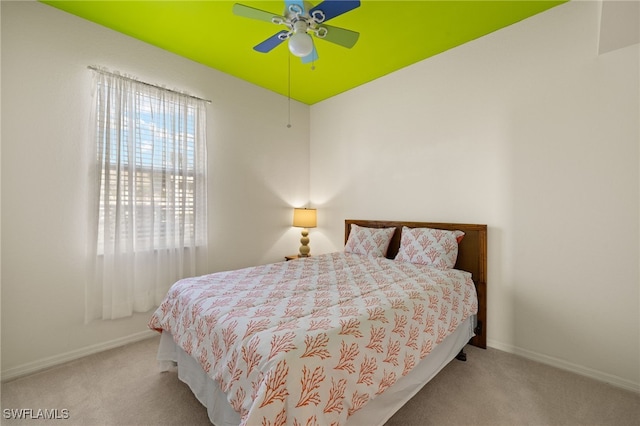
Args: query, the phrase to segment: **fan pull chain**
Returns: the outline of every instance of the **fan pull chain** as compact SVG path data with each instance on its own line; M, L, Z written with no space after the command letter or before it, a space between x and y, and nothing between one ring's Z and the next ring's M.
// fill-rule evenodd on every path
M315 59L317 55L314 55L312 61L311 70L314 71L316 67L315 68L315 63L316 59ZM316 49L315 44L315 40L312 38L313 50L315 53Z
M287 53L288 63L288 119L287 128L291 128L292 127L291 122L291 55Z

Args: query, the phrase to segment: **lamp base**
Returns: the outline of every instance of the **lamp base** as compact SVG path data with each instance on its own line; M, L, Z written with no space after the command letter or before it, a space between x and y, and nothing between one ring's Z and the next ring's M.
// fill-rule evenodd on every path
M304 227L301 233L302 237L300 240L301 244L299 251L299 257L308 257L310 252L310 248L308 244L310 240L308 237L308 230Z

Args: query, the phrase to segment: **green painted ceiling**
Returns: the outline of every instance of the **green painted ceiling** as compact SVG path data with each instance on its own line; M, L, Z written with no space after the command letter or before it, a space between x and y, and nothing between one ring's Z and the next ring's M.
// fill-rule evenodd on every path
M323 40L315 41L319 59L315 64L302 64L300 59L290 55L285 42L267 54L255 52L252 47L284 28L275 24L237 16L232 13L233 1L60 1L42 0L42 2L75 15L286 96L290 93L291 98L307 104L315 103L472 40L520 21L564 2L535 0L407 1L362 0L360 7L331 20L327 24L360 32L360 37L354 48L348 49ZM242 4L278 14L284 13L284 1L236 1ZM290 83L287 70L291 66Z

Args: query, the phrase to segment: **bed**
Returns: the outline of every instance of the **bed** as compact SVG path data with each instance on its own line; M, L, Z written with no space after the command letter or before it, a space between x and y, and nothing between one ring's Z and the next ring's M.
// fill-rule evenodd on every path
M149 327L162 333L158 355L163 371L177 365L179 379L184 381L207 410L211 422L217 426L238 425L382 425L450 361L461 354L466 343L486 348L486 225L391 221L345 220L345 251L181 280L172 286L163 302L150 318Z

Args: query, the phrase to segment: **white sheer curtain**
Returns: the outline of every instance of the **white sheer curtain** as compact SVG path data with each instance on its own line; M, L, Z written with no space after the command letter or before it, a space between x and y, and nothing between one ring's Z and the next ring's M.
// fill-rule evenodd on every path
M95 113L95 183L93 194L91 257L95 261L87 291L87 320L98 318L113 319L129 316L134 312L146 312L159 304L171 285L180 278L196 275L198 259L206 259L207 232L206 227L206 101L104 71L94 70Z

